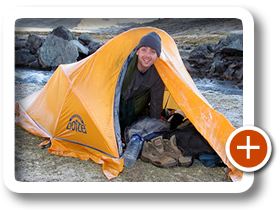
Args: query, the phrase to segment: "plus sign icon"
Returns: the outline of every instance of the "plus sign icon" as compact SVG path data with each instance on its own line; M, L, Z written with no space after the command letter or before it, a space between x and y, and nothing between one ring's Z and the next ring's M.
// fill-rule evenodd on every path
M233 165L237 168L245 172L252 172L258 170L264 166L270 158L272 149L270 140L267 134L262 130L256 127L252 126L246 126L237 129L230 135L227 141L226 146L226 153L228 158Z

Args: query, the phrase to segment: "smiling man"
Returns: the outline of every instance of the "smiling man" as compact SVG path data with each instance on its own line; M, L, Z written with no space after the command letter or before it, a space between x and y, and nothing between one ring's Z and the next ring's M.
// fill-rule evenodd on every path
M123 83L122 88L120 104L120 122L122 133L127 125L128 127L141 116L145 114L142 113L146 110L150 110L150 117L156 118L160 118L162 109L162 105L164 89L165 87L154 65L155 61L160 57L161 49L161 39L157 33L152 32L142 37L136 49L137 50L127 69Z

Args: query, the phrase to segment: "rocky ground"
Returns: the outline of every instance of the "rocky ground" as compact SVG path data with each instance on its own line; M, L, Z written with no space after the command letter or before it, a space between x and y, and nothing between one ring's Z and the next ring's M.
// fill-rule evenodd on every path
M106 182L110 181L115 182L225 182L231 182L230 178L226 175L226 168L222 167L210 168L204 167L198 160L189 168L176 167L171 169L162 169L138 160L136 164L133 168L125 168L123 172L116 178L112 180L108 180L102 172L102 166L90 161L83 161L76 158L56 156L48 153L46 149L42 150L37 145L45 140L31 134L19 127L15 125L15 177L17 181L40 182ZM189 45L193 46L202 44L208 42L217 42L222 37L226 37L229 33L242 30L242 25L239 20L211 19L183 19L175 21L174 19L170 19L163 22L160 19L147 25L164 29L173 37L178 46ZM203 94L213 107L225 115L231 121L234 126L238 127L242 126L243 110L243 100L242 96L235 96L229 97L220 93L205 91ZM15 84L16 97L15 101L19 100L32 93L41 89L44 86L38 85L21 85ZM116 35L115 29L113 33L92 33L93 38L98 40L104 43ZM120 33L122 30L126 30L132 26L127 26L116 33ZM23 34L28 32L19 32ZM78 31L76 35L80 35Z

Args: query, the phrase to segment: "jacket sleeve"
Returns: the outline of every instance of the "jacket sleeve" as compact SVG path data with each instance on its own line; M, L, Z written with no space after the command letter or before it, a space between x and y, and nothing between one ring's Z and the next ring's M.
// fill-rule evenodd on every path
M151 96L150 103L150 117L156 118L160 118L161 117L161 113L163 108L162 105L163 101L163 97L165 86L160 77L158 75L158 78L154 85L151 87L150 92L150 98Z

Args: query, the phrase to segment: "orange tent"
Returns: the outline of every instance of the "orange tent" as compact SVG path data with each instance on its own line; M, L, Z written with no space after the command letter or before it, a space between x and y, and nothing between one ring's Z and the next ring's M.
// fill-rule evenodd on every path
M95 53L76 63L60 65L43 89L31 95L16 103L16 124L36 135L49 138L52 146L47 150L52 154L75 157L85 160L91 159L95 162L103 165L103 173L110 179L116 177L123 169L122 148L118 114L118 108L121 85L126 68L141 37L152 31L158 32L162 40L162 52L160 58L156 61L155 66L165 85L175 102L197 129L205 138L231 170L230 175L233 181L241 180L242 172L235 168L226 157L225 146L228 137L235 129L223 115L213 109L194 84L182 61L176 45L172 38L162 30L148 27L133 29L118 35L103 46ZM45 141L42 145L49 142Z

